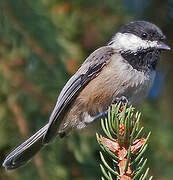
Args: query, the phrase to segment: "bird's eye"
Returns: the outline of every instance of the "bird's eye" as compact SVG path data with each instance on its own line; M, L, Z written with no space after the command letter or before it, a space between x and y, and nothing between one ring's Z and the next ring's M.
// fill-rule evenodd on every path
M145 39L148 37L148 34L146 33L142 33L141 36L144 40Z

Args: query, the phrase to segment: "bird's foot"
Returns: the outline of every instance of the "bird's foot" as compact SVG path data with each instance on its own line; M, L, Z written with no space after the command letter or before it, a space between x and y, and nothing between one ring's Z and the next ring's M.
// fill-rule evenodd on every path
M124 96L120 96L122 97L117 97L113 99L112 104L116 104L117 102L117 104L121 103L120 113L121 112L124 110L125 106L128 106L128 99Z
M128 104L128 99L124 96L120 96L122 97L116 97L112 100L112 104L120 103L121 101L122 105L124 105Z
M128 99L124 96L120 96L122 97L118 97L114 98L111 104L121 103L119 102L123 103L121 104L122 108L127 104L128 106ZM94 117L94 120L104 118L106 115L107 117L108 111L108 110L105 111L98 114Z

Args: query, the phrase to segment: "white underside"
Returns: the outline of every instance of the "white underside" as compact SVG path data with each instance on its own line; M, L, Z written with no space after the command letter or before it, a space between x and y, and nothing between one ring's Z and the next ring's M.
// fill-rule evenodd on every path
M135 105L141 103L147 95L153 83L155 76L155 71L150 71L143 73L145 72L138 71L131 66L130 64L123 62L121 55L115 55L113 56L109 67L106 68L104 72L99 75L103 77L104 78L101 78L105 88L104 90L108 92L110 92L110 97L114 96L115 97L119 97L124 96L128 98L129 104ZM83 115L83 121L78 124L77 129L81 129L85 127L88 123L91 123L94 119L94 117L92 117L87 113L89 112L84 112Z

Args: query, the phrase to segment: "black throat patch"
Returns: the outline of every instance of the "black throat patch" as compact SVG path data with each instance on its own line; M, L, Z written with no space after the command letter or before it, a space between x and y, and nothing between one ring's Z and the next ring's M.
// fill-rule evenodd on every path
M151 50L139 50L139 51L134 53L134 52L127 51L123 52L121 52L122 57L135 69L139 71L143 71L144 72L150 70L155 70L156 68L157 63L160 58L160 53L162 53L158 50L153 50L149 49Z

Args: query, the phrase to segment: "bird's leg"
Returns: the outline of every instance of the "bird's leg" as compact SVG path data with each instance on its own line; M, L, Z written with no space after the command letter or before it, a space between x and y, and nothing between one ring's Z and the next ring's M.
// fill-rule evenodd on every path
M107 109L106 111L104 111L100 113L95 116L94 115L94 120L104 118L106 115L107 117L108 111Z

